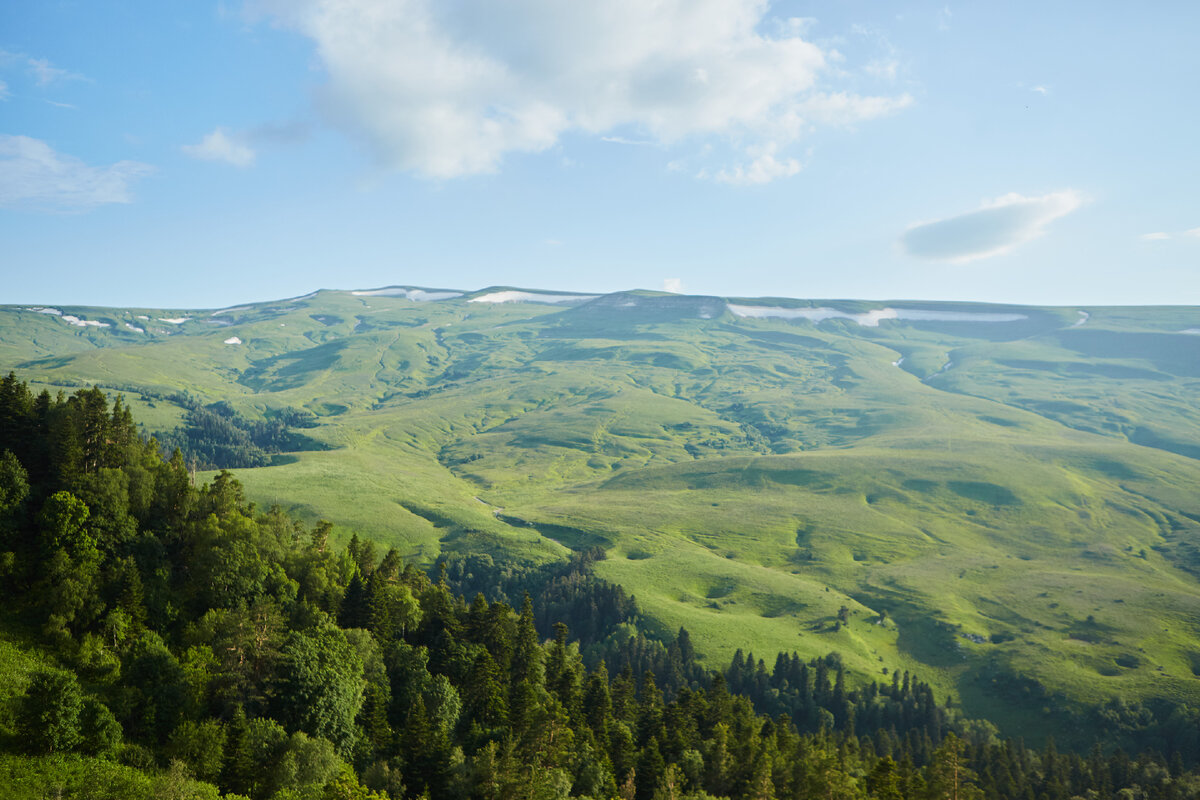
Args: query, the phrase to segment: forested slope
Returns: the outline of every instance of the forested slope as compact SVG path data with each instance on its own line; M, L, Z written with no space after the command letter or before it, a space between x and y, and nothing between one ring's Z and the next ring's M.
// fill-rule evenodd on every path
M853 687L888 679L895 670L919 673L942 695L1013 736L1080 738L1078 720L1103 704L1122 701L1136 708L1200 702L1200 459L1200 367L1200 308L1051 308L950 303L738 299L629 292L586 297L493 289L470 293L392 288L362 291L323 291L292 299L213 310L0 307L0 357L39 391L97 386L125 396L147 432L183 449L185 464L211 483L221 467L236 468L247 497L265 507L276 503L308 527L330 519L332 543L371 539L425 570L441 558L487 553L496 564L547 565L599 547L592 571L637 597L645 628L664 638L686 626L699 660L709 669L726 666L737 651L796 651L807 661L838 651Z
M1106 743L1085 757L998 739L989 724L962 718L907 672L881 684L850 687L838 656L807 660L781 653L773 668L740 653L721 674L699 667L687 632L646 638L635 601L591 573L598 551L542 567L499 566L484 556L442 560L433 576L356 536L344 550L330 545L328 523L304 526L277 509L257 509L227 471L197 488L180 456L164 461L155 442L141 439L127 407L92 388L67 397L36 394L11 375L0 382L0 562L4 608L0 633L0 782L7 798L80 797L419 798L711 798L943 798L1194 797L1199 791L1197 716L1181 706L1170 720L1142 719L1158 746L1134 759Z

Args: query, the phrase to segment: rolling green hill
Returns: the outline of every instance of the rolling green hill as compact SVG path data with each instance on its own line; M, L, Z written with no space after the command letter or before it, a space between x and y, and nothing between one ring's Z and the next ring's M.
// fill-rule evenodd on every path
M595 544L610 552L596 570L636 595L651 627L691 630L698 652L716 665L740 648L765 656L786 649L810 656L839 650L853 674L874 678L891 669L915 670L977 715L1017 729L1053 701L1091 705L1114 697L1200 703L1200 308L1044 308L946 303L734 299L628 292L597 296L552 294L499 287L471 293L393 287L369 292L321 291L304 297L221 310L0 307L0 366L43 388L95 385L123 393L149 432L173 430L185 419L180 392L203 404L226 401L242 416L260 420L291 407L316 415L309 449L274 455L272 466L237 471L253 499L400 547L407 558L430 561L443 551L476 552L538 563Z

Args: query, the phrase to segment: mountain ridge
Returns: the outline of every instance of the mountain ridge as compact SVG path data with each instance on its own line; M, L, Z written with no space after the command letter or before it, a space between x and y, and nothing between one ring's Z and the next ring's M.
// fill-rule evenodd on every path
M917 669L977 715L1029 722L1037 703L1014 709L1003 687L1025 679L1079 703L1115 696L1200 698L1191 657L1200 635L1199 551L1200 428L1194 404L1200 358L1200 309L1192 307L1051 307L977 303L729 298L632 291L597 295L496 286L435 300L429 295L459 291L398 285L362 290L322 290L295 298L216 309L100 309L78 306L0 308L0 362L40 388L94 384L125 393L149 433L181 426L185 409L168 398L182 391L201 404L224 401L248 419L264 419L286 407L314 415L313 449L276 455L273 466L237 471L252 499L282 505L305 518L331 518L340 537L359 531L427 563L443 552L481 552L533 562L562 558L567 549L600 546L610 553L596 571L636 593L651 625L693 630L698 653L721 662L736 649L844 652L851 675L876 678L883 667ZM506 292L574 300L554 303L483 301ZM738 315L729 305L771 310L768 316ZM1101 637L1086 629L1089 615L1107 627ZM1141 623L1148 615L1166 623L1158 632ZM64 322L66 314L110 327Z

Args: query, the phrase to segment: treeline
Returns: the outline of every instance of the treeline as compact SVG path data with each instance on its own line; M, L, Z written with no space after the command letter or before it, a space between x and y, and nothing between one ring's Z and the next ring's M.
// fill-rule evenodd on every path
M291 429L301 427L312 427L315 423L315 415L291 407L277 412L264 420L252 420L241 415L228 403L224 401L203 405L187 394L171 395L167 399L187 409L184 425L156 435L166 454L178 448L188 462L206 470L260 467L270 465L272 455L291 450L313 449L314 442L306 437L299 437Z
M67 397L36 396L10 375L0 383L0 590L6 626L22 630L55 665L4 680L26 688L0 716L0 773L10 797L132 797L361 798L503 800L579 797L631 800L826 798L833 800L924 800L1196 797L1198 777L1184 769L1183 756L1077 755L1027 749L938 709L927 686L903 676L889 685L850 689L836 657L806 662L782 655L771 671L751 657L739 657L724 674L699 669L685 632L665 644L630 630L638 615L632 599L589 573L588 554L546 572L485 569L486 562L449 559L431 574L357 539L340 552L330 546L328 522L307 529L277 510L252 506L229 472L195 488L181 457L163 460L155 444L138 438L127 408L92 389ZM471 600L452 586L480 582ZM577 621L589 640L573 638Z

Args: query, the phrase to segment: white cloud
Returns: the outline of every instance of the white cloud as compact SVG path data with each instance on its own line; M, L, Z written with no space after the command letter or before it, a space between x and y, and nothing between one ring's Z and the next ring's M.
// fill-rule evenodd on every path
M58 82L73 81L90 81L86 76L53 65L47 58L34 58L22 53L0 50L0 66L15 65L23 65L27 73L33 76L38 86L44 87Z
M605 142L625 145L640 146L649 146L657 144L654 141L645 139L633 139L617 136L601 136L601 140Z
M1031 91L1045 96L1049 94L1049 88L1045 86L1039 85L1031 88Z
M107 166L93 167L74 157L58 153L44 141L22 136L0 135L0 207L30 207L45 210L79 210L110 203L128 203L132 199L130 188L132 182L153 172L153 167L139 162L123 161Z
M1195 237L1200 237L1200 227L1190 229L1185 232L1185 235Z
M247 167L254 163L256 155L255 151L236 137L230 135L226 128L219 127L205 136L199 144L182 146L181 150L188 156L203 160L222 162L241 167Z
M7 83L0 79L0 101L8 100L11 95L10 94Z
M1037 197L1025 197L1014 192L984 203L981 209L952 217L912 226L901 236L900 243L903 250L914 257L962 263L1005 253L1022 243L1039 236L1049 223L1074 211L1084 203L1083 195L1073 190L1066 190Z
M772 144L747 154L753 157L749 163L737 165L730 169L722 169L713 177L719 182L740 185L753 185L767 183L782 177L790 177L801 171L802 165L796 158L776 158L776 146Z
M879 59L868 62L864 67L864 71L868 74L876 78L890 82L896 80L899 67L899 62L893 58Z
M1150 233L1143 234L1139 237L1143 240L1150 241L1168 240L1172 238L1171 235L1165 232L1152 232Z
M335 122L367 141L382 165L443 178L496 171L506 154L544 152L572 132L666 145L715 139L746 146L786 146L813 126L836 116L836 124L870 118L906 105L909 100L850 96L822 84L842 74L827 67L833 55L803 38L809 22L800 20L767 26L768 0L607 0L601 3L553 0L339 0L258 0L257 5L283 24L312 38L329 78L320 95L321 106ZM773 169L776 177L795 174L791 166ZM636 138L615 135L636 131Z
M665 278L662 283L661 291L679 294L684 292L684 286L681 278Z

